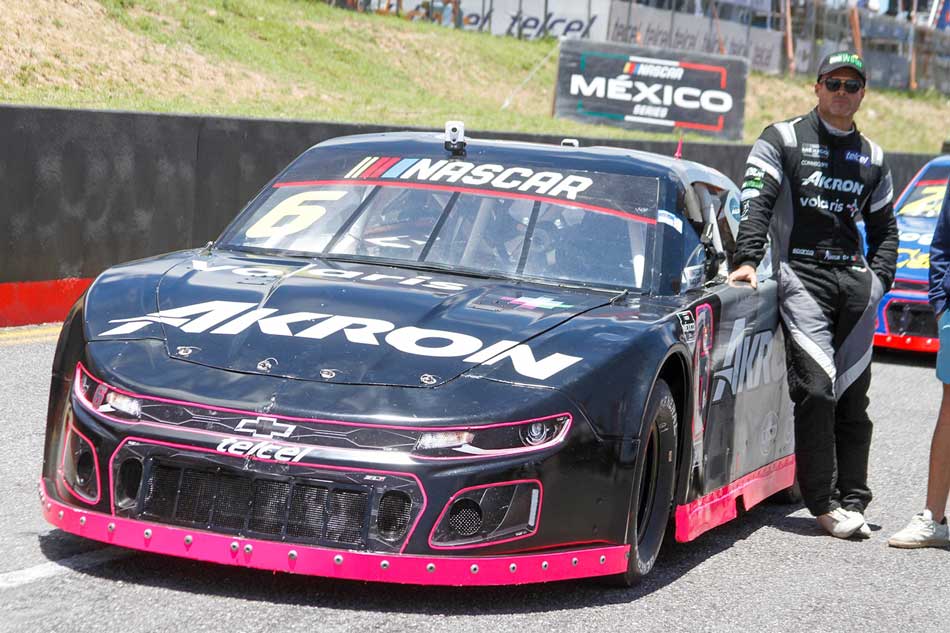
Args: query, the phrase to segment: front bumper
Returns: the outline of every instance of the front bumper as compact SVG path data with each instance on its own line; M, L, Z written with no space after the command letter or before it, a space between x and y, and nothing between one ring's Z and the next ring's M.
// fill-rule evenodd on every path
M597 439L585 423L568 426L567 438L544 450L479 458L422 460L394 450L338 450L279 440L235 442L234 431L212 431L254 413L243 411L195 412L196 405L187 405L195 417L177 425L145 420L131 423L103 411L94 382L83 390L78 374L63 403L63 414L50 420L47 462L41 484L44 515L54 526L79 536L134 549L211 562L293 573L359 580L434 585L493 585L530 583L615 574L626 571L629 546L624 544L630 469L617 466L617 446ZM500 505L499 528L484 542L440 542L448 511L455 501L486 493L479 500L490 516L484 499L501 497L515 486L518 491ZM387 538L381 527L382 498L395 490L412 504L398 535ZM92 453L85 480L94 485L95 495L70 485L77 471L66 454L83 448ZM310 507L309 498L297 499L296 490L321 493L316 531L299 532ZM131 461L141 463L139 491L127 495L122 466ZM187 426L208 418L208 430ZM256 496L264 488L283 496ZM279 418L270 430L281 430ZM252 445L261 449L231 450ZM224 498L225 483L233 489Z
M41 502L45 519L59 529L85 538L132 549L214 563L265 570L341 579L425 585L476 586L524 584L624 573L627 568L630 545L616 545L543 553L473 557L426 556L399 554L382 554L251 539L122 518L69 506L47 495L45 482L41 481Z
M875 347L907 351L934 353L939 350L939 339L935 317L925 293L909 291L891 291L881 301L878 310L876 330L874 336Z

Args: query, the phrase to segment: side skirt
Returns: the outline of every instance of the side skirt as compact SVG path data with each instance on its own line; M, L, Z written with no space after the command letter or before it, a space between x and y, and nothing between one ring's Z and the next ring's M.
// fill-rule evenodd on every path
M766 498L793 485L795 476L795 455L789 455L748 474L729 484L687 504L677 506L675 510L675 538L677 542L687 542L693 540L710 529L728 522L737 516L737 501L741 497L746 509L753 507Z

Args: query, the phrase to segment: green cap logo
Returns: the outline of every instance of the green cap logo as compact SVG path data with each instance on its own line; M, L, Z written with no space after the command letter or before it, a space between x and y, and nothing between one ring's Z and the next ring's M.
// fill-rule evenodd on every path
M836 64L841 63L850 64L863 71L863 62L859 55L847 53L840 53L829 57L829 64Z

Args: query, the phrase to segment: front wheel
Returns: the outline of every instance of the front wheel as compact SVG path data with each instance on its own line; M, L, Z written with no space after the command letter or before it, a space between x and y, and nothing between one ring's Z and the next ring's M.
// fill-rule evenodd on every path
M677 443L677 414L675 402L668 386L662 379L657 379L649 400L635 468L631 513L628 519L627 542L630 546L627 572L608 578L612 585L629 586L636 584L652 570L663 542L671 510L674 490Z

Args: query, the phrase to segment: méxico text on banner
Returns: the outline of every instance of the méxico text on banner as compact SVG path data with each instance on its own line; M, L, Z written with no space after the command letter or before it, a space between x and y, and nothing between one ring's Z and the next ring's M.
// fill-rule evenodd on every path
M730 139L738 139L742 136L748 61L741 58L575 40L566 40L561 45L555 103L556 116L582 121L657 132L689 130Z

